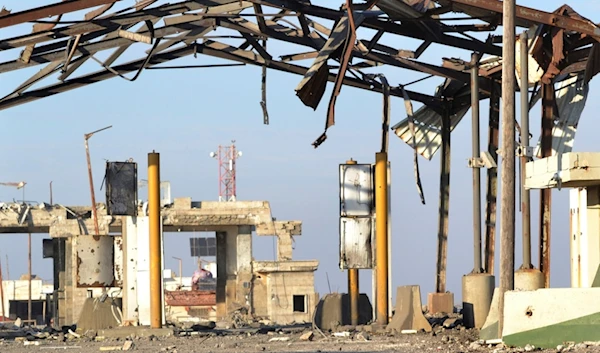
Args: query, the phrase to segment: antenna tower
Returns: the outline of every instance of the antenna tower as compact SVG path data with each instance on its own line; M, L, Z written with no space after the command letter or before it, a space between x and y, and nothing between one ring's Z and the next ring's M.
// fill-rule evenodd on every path
M219 146L217 152L211 152L210 157L218 159L219 169L219 201L236 201L236 159L242 156L242 152L237 150L235 144L235 140L231 140L232 144L229 146Z

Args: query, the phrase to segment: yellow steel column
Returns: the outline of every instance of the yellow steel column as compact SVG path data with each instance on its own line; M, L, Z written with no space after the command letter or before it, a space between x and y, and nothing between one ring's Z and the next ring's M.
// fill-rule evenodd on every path
M376 294L376 323L382 325L388 325L388 191L387 173L388 159L386 152L376 153L375 178L375 197L376 201L375 205L376 217L376 285L377 289Z
M350 309L351 325L356 326L358 325L359 317L359 270L354 268L348 270L348 286L350 305Z
M161 271L162 263L161 243L162 239L161 235L160 204L160 154L153 152L148 154L148 201L150 237L149 245L150 275L150 298L151 320L151 328L162 328L162 304L163 300L162 295Z
M358 325L359 317L359 269L353 268L348 268L348 290L350 306L350 311L351 325L355 326ZM347 164L356 166L357 162L351 159L345 162Z

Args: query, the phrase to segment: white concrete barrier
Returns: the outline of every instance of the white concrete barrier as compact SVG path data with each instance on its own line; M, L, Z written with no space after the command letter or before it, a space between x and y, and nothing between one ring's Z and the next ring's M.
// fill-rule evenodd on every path
M543 348L555 348L559 345L569 342L600 341L600 288L551 288L532 291L510 291L505 294L504 322L502 339L505 344L512 347L523 347L528 344Z

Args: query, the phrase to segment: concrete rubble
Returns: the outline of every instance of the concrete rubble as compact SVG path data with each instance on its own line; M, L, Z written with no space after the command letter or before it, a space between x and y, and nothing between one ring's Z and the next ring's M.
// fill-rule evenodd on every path
M26 327L10 322L4 324L0 323L0 352L23 352L33 349L47 349L58 350L71 349L78 352L119 351L170 352L198 352L207 353L216 351L223 352L288 352L301 351L328 352L337 351L360 352L421 352L433 350L447 352L486 352L501 353L542 352L600 352L600 342L587 342L575 344L566 343L550 350L543 350L530 345L523 347L507 348L500 342L487 342L479 339L477 330L463 328L460 312L449 314L424 314L432 327L432 332L426 333L422 331L414 334L407 334L386 330L376 330L372 325L340 326L334 331L325 332L308 324L300 324L280 326L254 321L247 322L240 328L220 328L216 325L196 325L185 328L171 326L167 329L154 332L147 328L141 327L107 330L88 330L84 331L73 326L66 326L58 330L36 327Z

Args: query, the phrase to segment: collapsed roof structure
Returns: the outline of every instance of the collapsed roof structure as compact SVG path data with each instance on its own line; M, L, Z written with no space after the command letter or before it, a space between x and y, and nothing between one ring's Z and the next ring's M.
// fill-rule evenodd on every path
M349 0L338 8L319 6L308 0L181 0L170 3L160 0L66 0L58 3L14 13L4 9L0 13L0 29L34 22L33 31L10 38L0 38L0 50L15 56L0 63L0 74L40 66L40 70L0 99L0 111L112 78L134 81L148 69L208 67L212 65L165 66L168 62L185 57L202 55L228 60L235 65L253 65L262 67L262 106L265 124L269 123L266 99L266 69L302 75L295 93L305 105L314 109L320 104L328 82L334 82L325 124L325 131L335 123L335 101L344 85L404 99L408 117L391 127L398 137L415 149L416 153L430 160L443 143L442 128L446 124L452 131L469 110L471 103L470 69L477 64L479 99L490 99L489 152L497 160L500 86L502 74L502 37L494 33L502 21L503 2L498 0L368 0L358 5ZM530 108L540 99L546 99L540 150L537 154L542 157L570 151L578 122L586 100L589 82L600 70L600 28L565 4L551 13L521 6L516 8L516 25L528 32L528 53L521 53L516 45L516 56L528 55L530 80L525 86L533 91ZM493 271L497 171L488 169L488 187L486 225L486 271ZM450 47L476 54L471 61L441 57L438 64L423 61L424 54L434 45ZM374 74L382 65L416 72L424 76L417 80L389 86L384 76ZM549 215L541 242L540 270L549 278ZM411 85L432 77L444 79L434 92L411 91ZM304 49L275 56L268 40L287 43ZM410 38L421 43L414 48L399 48L384 38ZM135 46L147 49L134 60L122 61L121 56ZM64 21L64 14L87 9L83 19ZM80 69L89 61L98 64L98 71L90 72ZM447 213L440 215L440 232L447 232ZM313 144L317 147L327 138L324 132ZM546 206L542 212L549 212L550 199L543 199ZM413 114L412 102L423 104ZM106 59L99 59L100 52L110 52ZM310 60L308 65L297 64L303 60ZM56 16L52 21L41 19Z

